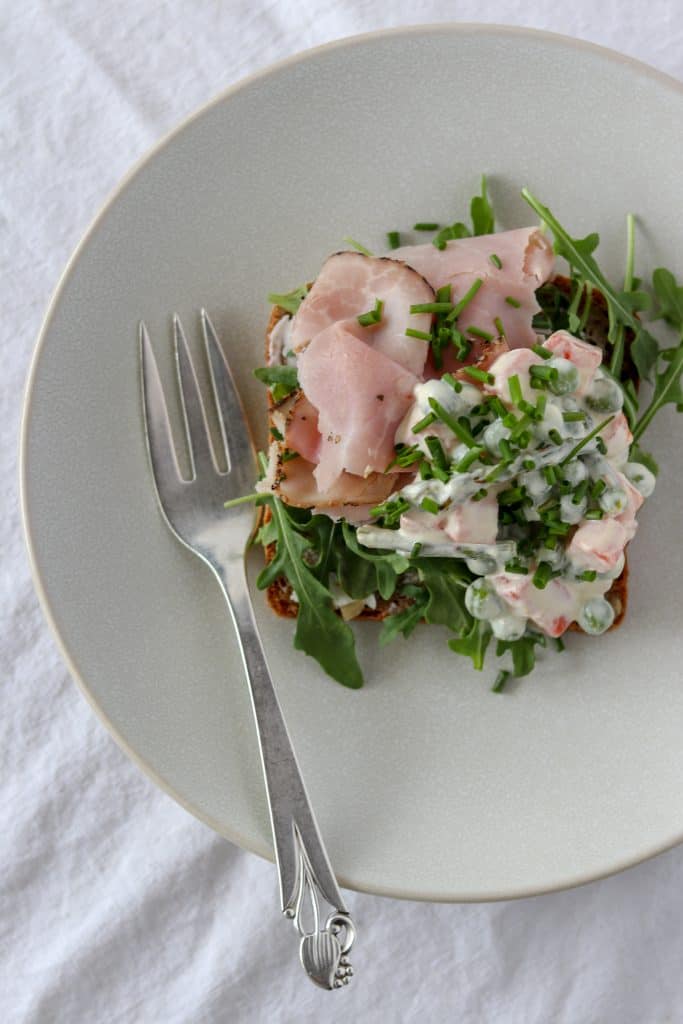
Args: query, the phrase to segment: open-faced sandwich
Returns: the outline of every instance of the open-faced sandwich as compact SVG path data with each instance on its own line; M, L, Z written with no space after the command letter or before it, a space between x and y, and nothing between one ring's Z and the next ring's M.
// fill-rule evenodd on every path
M258 581L277 613L297 618L294 646L313 656L332 677L353 688L363 684L349 619L383 619L380 643L410 634L420 621L450 628L450 647L481 669L490 642L510 663L498 673L494 689L532 670L537 645L562 647L567 629L597 635L619 624L625 613L627 593L626 549L637 530L637 512L655 487L656 464L639 446L641 435L663 403L682 404L683 344L663 349L638 314L647 308L680 332L683 328L683 292L667 270L656 270L647 292L633 276L633 218L629 216L625 282L617 289L602 275L594 256L598 235L575 240L526 189L522 195L541 218L541 225L496 233L485 181L471 205L472 225L416 224L414 230L432 231L431 241L401 246L398 232L389 232L387 254L376 256L358 244L329 256L313 283L272 298L265 366L254 372L269 388L270 443L254 498L263 508L259 536L268 562ZM639 408L639 381L655 384L648 403ZM569 264L563 277L556 272L557 255Z

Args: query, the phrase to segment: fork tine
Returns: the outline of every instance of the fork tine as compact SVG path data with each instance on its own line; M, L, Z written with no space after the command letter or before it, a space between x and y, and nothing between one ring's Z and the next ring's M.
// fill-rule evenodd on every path
M181 322L178 316L174 314L173 321L176 364L183 414L194 478L198 477L200 473L210 471L215 474L218 470L209 435L206 417L197 380Z
M141 371L143 408L147 446L157 491L161 499L170 488L176 488L182 481L158 368L145 323L140 320L139 329L140 361Z
M230 471L240 470L253 475L254 449L242 403L229 366L217 337L215 329L206 310L201 309L201 321L211 380L221 433ZM229 438L226 429L226 420L230 427Z

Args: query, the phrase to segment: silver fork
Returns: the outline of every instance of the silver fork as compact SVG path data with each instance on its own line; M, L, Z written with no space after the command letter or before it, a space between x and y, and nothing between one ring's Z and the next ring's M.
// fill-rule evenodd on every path
M356 931L339 890L303 782L258 633L247 584L245 551L254 528L254 513L246 503L226 510L223 503L251 491L256 477L256 454L234 380L208 315L201 310L201 326L228 471L219 470L209 433L202 399L181 322L174 314L173 325L176 367L191 467L190 479L181 476L159 374L146 326L141 321L139 333L143 406L148 451L159 505L164 519L175 537L209 566L223 591L236 629L251 696L265 780L279 879L282 910L300 932L300 961L311 979L326 990L347 984L352 973L348 956ZM326 917L321 916L321 900L331 908Z

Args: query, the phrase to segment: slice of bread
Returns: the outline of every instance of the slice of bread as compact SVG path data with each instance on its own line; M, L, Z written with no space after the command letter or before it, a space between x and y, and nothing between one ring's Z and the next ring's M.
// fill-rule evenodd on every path
M594 289L592 293L591 307L585 330L586 337L604 350L607 343L608 319L607 303L602 294ZM292 594L292 589L287 580L281 577L268 587L267 595L270 606L281 617L296 618L298 611L298 605ZM410 598L399 595L386 601L377 594L375 608L354 606L353 619L381 620L407 607L412 603ZM614 608L615 618L611 629L617 628L623 620L626 612L628 592L628 565L626 561L622 573L613 583L606 596ZM266 332L265 357L268 364L270 353L269 339L272 330L281 318L289 314L278 305L272 308ZM556 275L551 282L569 297L571 291L571 281L564 276ZM635 374L629 356L629 344L632 336L627 331L626 342L625 371L635 379ZM276 407L269 393L269 427L274 427L273 411ZM270 562L276 551L272 545L265 549L266 562ZM267 506L262 506L262 522L268 521L270 514ZM583 632L577 623L572 623L569 630ZM580 304L579 315L584 310Z

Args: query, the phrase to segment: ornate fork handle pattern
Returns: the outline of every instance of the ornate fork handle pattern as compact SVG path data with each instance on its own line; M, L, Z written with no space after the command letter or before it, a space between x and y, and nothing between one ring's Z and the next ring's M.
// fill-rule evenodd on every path
M325 989L338 988L348 983L353 973L348 955L355 938L355 927L345 907L320 835L272 681L254 619L243 562L224 563L207 556L224 593L235 624L251 694L267 791L269 809L279 875L281 905L284 915L292 921L301 938L300 956L303 967L314 982ZM323 920L320 901L327 903L332 910Z

